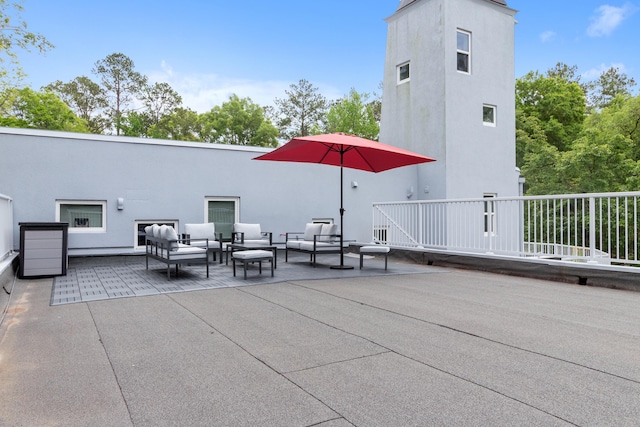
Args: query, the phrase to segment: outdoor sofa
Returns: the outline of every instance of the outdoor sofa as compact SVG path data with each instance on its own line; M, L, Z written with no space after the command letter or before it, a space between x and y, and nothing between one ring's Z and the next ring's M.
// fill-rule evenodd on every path
M272 246L272 232L262 232L260 224L246 223L234 223L232 237L232 241L234 244L238 244L250 246Z
M189 245L184 243L184 239L180 239L174 228L170 226L154 224L145 228L146 239L146 250L145 255L146 267L147 271L149 267L149 258L155 259L167 265L167 279L170 279L171 264L175 266L176 276L178 273L178 265L185 265L203 263L206 265L206 276L209 277L208 246L208 242L205 242L205 247L200 247Z
M288 261L288 252L291 251L301 252L310 254L310 263L315 267L317 254L337 254L341 253L341 249L340 236L337 232L337 224L315 223L307 223L304 232L286 232L285 257L285 261Z

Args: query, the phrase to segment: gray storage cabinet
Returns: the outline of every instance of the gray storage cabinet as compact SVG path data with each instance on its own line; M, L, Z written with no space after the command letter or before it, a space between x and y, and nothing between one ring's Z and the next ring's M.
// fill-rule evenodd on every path
M68 223L54 222L56 223L20 223L20 278L33 277L42 277L66 275L68 260Z

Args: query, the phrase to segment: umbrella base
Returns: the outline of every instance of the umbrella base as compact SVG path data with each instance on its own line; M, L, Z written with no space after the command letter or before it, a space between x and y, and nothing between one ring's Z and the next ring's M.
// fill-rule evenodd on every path
M332 269L347 270L354 269L354 267L349 265L332 265L334 266L330 266L330 269Z

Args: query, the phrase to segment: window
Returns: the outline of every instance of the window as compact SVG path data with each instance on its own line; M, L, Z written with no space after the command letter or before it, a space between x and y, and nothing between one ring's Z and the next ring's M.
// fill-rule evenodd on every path
M471 33L461 30L457 30L457 71L464 73L470 73L470 66L471 44Z
M179 228L178 221L172 220L135 220L134 223L134 249L139 249L144 250L146 245L145 236L145 227L155 224L162 225L167 225L173 227L179 233Z
M99 232L106 232L106 201L79 201L64 200L60 201L56 201L56 222L67 222L69 225L69 232L78 232L82 233Z
M488 200L495 198L497 195L492 193L482 195L486 200L484 203L484 231L485 235L490 235L492 236L496 234L496 205L494 201Z
M230 239L233 231L233 225L235 222L239 222L239 198L207 197L205 200L205 218L207 222L213 222L215 225L215 230L216 234L223 233L223 239Z
M398 84L408 82L410 79L410 66L409 62L407 62L402 64L397 67L397 80Z
M496 126L496 107L492 105L485 105L487 104L483 105L483 124L486 126Z

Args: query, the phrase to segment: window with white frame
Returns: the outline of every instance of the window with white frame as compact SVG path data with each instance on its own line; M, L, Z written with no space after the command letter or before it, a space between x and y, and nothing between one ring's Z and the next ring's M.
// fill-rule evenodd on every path
M409 61L404 63L397 66L397 83L399 84L408 82L410 79L410 65Z
M492 236L496 234L496 203L492 200L498 196L494 193L488 193L483 195L485 200L484 205L484 232L485 236L490 235Z
M56 222L67 222L69 225L69 232L87 233L98 232L106 232L106 201L57 200L56 203Z
M215 224L215 230L216 234L221 233L223 234L223 239L231 239L231 235L233 231L233 226L235 222L239 222L239 205L240 199L237 197L205 197L205 213L204 217L207 222L211 222Z
M496 125L496 106L492 105L484 104L483 107L483 124L486 126L491 126L495 127Z
M471 50L471 33L463 30L458 29L457 32L457 70L460 72L469 74L471 72L470 68Z

